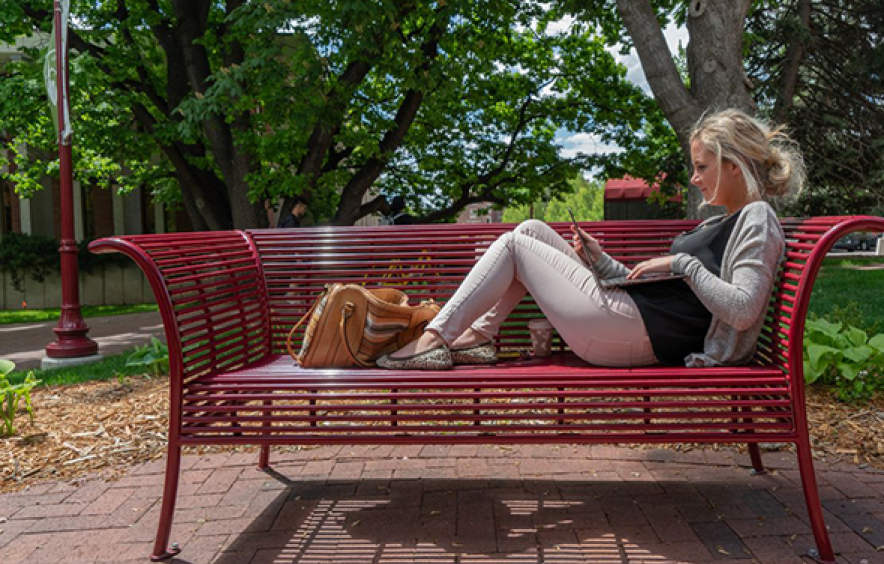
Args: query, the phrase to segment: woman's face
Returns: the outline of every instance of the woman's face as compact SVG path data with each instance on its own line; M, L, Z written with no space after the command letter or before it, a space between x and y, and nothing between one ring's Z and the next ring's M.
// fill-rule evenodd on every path
M697 138L691 144L691 154L694 171L690 181L701 190L705 201L711 205L722 205L727 206L729 213L738 210L745 202L747 193L741 170L734 163L722 159L720 167L715 154L707 149Z

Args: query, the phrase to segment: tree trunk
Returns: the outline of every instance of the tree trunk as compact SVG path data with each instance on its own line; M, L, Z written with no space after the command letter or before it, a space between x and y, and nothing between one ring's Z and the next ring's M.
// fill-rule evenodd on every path
M363 210L362 200L365 194L382 172L387 163L401 143L414 120L423 99L423 93L412 89L405 96L396 116L394 127L386 133L379 147L380 155L370 159L357 171L344 188L341 195L339 206L333 221L337 225L351 225L371 211Z
M180 187L185 208L195 230L226 230L232 227L231 204L225 196L225 188L223 183L213 172L200 169L190 164L188 158L197 158L204 155L201 146L163 146L164 151L174 166Z
M246 179L251 167L251 159L235 142L233 128L246 131L249 126L249 116L245 114L239 116L229 125L221 114L211 114L203 120L203 131L223 177L226 197L231 211L231 223L224 228L251 228L267 226L267 216L262 202L250 202L248 196L249 187ZM205 36L211 0L172 0L177 20L176 26L177 49L183 62L183 69L191 92L202 94L206 92L212 72L207 50L200 41ZM243 52L238 44L232 44L223 63L229 65L242 62ZM240 2L232 1L227 4L227 9L234 10Z
M689 138L692 127L705 112L735 107L753 114L755 109L750 93L750 87L744 73L742 53L744 21L752 0L734 0L727 2L693 0L689 1L687 27L690 37L687 49L687 61L691 84L689 91L679 75L658 20L649 0L617 0L618 10L634 43L645 74L652 91L665 116L675 130L691 171ZM697 209L703 197L696 187L690 186L687 196L687 214L689 218L700 219L723 212L720 206L708 207L702 212Z
M798 22L800 29L793 34L787 50L782 73L780 92L772 115L774 120L779 123L785 122L789 112L792 107L797 89L799 69L805 52L805 45L808 39L810 24L811 0L799 0L797 10Z

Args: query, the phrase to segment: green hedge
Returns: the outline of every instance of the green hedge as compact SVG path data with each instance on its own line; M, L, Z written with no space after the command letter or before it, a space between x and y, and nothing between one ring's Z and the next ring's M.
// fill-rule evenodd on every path
M13 287L18 291L24 291L24 281L27 276L38 282L43 282L48 275L60 272L60 242L53 238L36 235L10 233L0 237L0 270L10 274ZM80 272L93 273L104 265L112 265L123 266L130 261L120 254L96 255L91 253L86 249L90 241L82 241L77 243L78 249L78 263Z

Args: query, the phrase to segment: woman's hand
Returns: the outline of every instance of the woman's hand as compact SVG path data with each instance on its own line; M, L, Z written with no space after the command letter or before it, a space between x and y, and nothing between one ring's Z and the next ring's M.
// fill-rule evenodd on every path
M643 275L659 273L669 274L672 272L671 268L671 264L674 258L673 254L668 256L656 257L652 259L638 263L627 276L628 280L642 277Z
M585 239L588 246L587 251L593 263L597 262L601 257L603 252L601 246L598 241L583 230L571 225L571 230L573 234L572 241L572 246L575 251L580 257L585 259L582 251L583 247L580 236L578 236L577 229L579 229L579 231Z

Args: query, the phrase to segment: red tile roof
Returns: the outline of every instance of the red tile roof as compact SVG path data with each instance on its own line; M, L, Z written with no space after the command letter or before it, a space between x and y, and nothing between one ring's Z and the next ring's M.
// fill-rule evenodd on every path
M648 186L646 180L633 178L628 175L620 179L608 179L605 184L604 188L605 194L605 200L643 200L648 198L652 191L659 191L659 185ZM679 194L669 199L670 201L681 202L683 197Z

